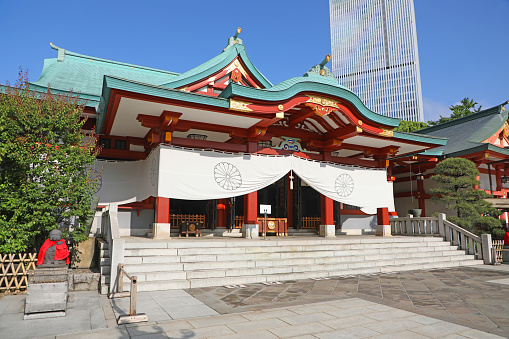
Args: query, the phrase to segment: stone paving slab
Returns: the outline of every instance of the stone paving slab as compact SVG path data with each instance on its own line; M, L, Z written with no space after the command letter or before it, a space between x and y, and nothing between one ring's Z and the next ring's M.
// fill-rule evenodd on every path
M138 312L149 314L149 322L117 326L115 318L129 309L129 298L110 300L93 292L71 292L68 302L69 315L64 318L22 321L24 295L4 296L0 301L0 338L106 338L193 338L302 338L433 338L437 337L456 338L494 338L509 337L509 286L493 281L509 278L508 270L481 269L465 267L447 270L417 271L374 275L338 277L328 280L311 280L287 281L284 285L268 286L257 284L233 290L222 287L184 290L142 292L138 293ZM344 282L348 287L343 290Z
M3 297L0 301L0 338L41 338L50 336L54 338L56 335L75 332L80 332L93 330L107 328L106 319L101 304L101 298L106 298L95 292L85 291L83 292L69 292L66 315L65 317L41 319L23 320L24 304L27 295L15 295Z
M285 305L302 305L296 313L306 313L305 308L314 309L309 303L354 297L370 302L376 302L376 306L381 310L385 307L393 307L400 310L389 316L377 315L379 321L388 320L399 315L407 316L406 310L482 331L509 337L509 287L503 283L509 279L509 265L491 266L487 265L446 269L438 269L359 275L349 275L334 277L328 280L317 281L310 279L294 281L286 281L284 285L268 287L260 284L250 284L246 289L227 290L222 287L212 287L186 290L191 294L213 308L221 314L260 310ZM336 317L362 316L362 309L351 309L349 314L340 310L333 312Z
M503 338L498 336L467 327L397 309L358 298L344 298L346 299L314 303L309 306L323 312L306 314L299 314L303 307L299 305L281 307L273 309L247 312L225 315L217 315L192 319L155 322L148 324L132 324L104 330L98 330L57 337L78 339L87 338L179 338L241 338L245 339L254 338L258 339L269 338L418 338L434 338L438 337L461 338ZM351 311L361 309L360 316L340 317L333 315L337 311ZM398 318L387 319L387 314ZM309 316L305 319L295 318Z

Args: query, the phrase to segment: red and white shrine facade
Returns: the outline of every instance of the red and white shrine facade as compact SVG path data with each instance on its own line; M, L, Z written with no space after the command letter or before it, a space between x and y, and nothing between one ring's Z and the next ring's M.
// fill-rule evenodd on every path
M54 92L79 91L88 102L85 111L89 118L85 127L99 134L102 150L95 165L97 171L102 173L102 185L98 193L100 206L117 205L121 235L169 235L170 227L177 229L186 221L196 222L206 230L229 230L243 227L249 229L261 224L260 204L271 206L268 225L275 235L283 235L281 223L290 230L317 229L320 224L329 233L339 230L350 234L377 228L376 213L384 211L395 212L390 159L410 156L444 145L448 139L393 131L400 120L382 116L370 111L353 92L339 84L325 65L329 57L303 75L272 85L249 60L241 40L232 36L227 47L217 56L182 74L97 58L74 53L52 45L58 52L58 58L46 60L41 78L32 84L42 89L49 84Z

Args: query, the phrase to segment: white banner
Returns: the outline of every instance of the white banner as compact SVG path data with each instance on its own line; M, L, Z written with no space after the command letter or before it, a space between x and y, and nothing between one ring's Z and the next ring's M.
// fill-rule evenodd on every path
M392 183L387 183L386 170L360 168L307 160L293 156L275 156L240 154L232 154L210 151L188 150L160 145L146 160L131 162L103 162L103 186L99 193L101 203L135 201L140 201L151 196L156 196L188 200L202 200L226 198L243 195L259 190L275 182L292 170L310 186L320 193L334 200L363 208L366 213L375 213L377 207L389 207L390 211L394 210Z
M143 200L151 196L157 196L158 161L159 153L159 149L155 149L145 160L139 161L114 161L96 160L94 163L94 169L101 173L101 185L100 189L95 195L100 197L99 204L105 204L114 203L121 204Z

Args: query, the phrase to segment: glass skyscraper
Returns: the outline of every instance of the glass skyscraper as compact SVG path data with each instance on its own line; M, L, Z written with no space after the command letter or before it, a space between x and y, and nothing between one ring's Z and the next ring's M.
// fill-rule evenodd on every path
M423 111L414 5L413 0L329 0L330 11L332 58L332 71L341 84L347 87L357 94L367 107L375 112L386 116L415 121L423 121Z

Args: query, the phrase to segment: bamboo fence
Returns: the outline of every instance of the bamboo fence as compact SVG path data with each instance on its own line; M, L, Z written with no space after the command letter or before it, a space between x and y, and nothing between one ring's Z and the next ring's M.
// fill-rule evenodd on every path
M0 254L0 293L12 292L17 293L17 292L26 291L28 284L28 271L34 269L37 259L37 253L20 253L16 254Z

